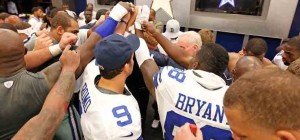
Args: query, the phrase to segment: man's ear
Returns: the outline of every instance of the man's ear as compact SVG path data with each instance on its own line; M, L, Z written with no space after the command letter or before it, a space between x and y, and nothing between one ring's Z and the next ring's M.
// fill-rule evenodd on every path
M194 45L192 46L194 50L198 50L199 48L199 46L198 45Z
M244 48L242 49L243 55L247 54L247 50Z
M285 130L278 130L276 133L277 137L281 138L279 139L282 140L297 140L295 136L290 132Z
M65 32L63 27L61 26L59 26L55 29L57 30L57 34L60 35L61 35Z

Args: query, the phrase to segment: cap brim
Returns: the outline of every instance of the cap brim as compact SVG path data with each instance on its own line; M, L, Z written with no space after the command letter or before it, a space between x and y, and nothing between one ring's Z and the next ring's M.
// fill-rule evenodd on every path
M165 32L165 36L169 38L176 38L183 33L180 31L179 31L176 33Z
M136 35L132 34L126 37L128 41L128 43L129 43L131 48L133 51L134 52L139 48L140 44L140 43L139 39Z

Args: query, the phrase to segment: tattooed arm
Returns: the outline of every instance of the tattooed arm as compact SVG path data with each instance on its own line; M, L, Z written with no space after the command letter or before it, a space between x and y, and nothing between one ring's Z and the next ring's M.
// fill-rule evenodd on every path
M72 95L75 85L75 72L80 62L80 57L79 52L71 51L69 50L70 46L68 46L64 51L60 59L62 66L62 70L59 79L51 90L46 99L40 113L34 117L29 120L18 132L13 139L52 139L64 116L67 108L71 99Z

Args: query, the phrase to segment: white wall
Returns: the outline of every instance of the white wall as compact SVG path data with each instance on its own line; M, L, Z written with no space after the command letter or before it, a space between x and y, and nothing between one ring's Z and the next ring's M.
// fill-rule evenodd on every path
M221 14L214 13L194 12L194 6L195 0L172 0L171 3L173 10L174 18L180 22L181 26L191 28L197 28L199 29L204 28L208 28L216 31L220 31L233 33L237 33L249 35L255 35L267 37L284 38L288 36L296 8L298 0L271 0L267 2L267 8L269 4L269 9L265 8L266 11L264 15L260 17L239 15ZM157 12L157 19L162 21L165 23L171 18L161 10ZM153 0L136 0L136 5L143 5L145 4L150 6ZM106 8L110 8L107 6L102 6L98 5L95 9ZM95 5L97 4L97 0L93 0Z

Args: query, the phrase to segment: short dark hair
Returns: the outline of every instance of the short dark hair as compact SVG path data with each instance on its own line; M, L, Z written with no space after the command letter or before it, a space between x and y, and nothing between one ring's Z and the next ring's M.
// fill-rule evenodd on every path
M109 79L108 80L112 79L118 75L123 71L123 66L122 68L114 70L109 71L101 70L100 68L100 72L101 76L105 79Z
M76 20L67 14L59 14L55 16L54 17L51 22L51 30L54 29L55 29L59 26L62 26L65 30L69 27L71 27L71 21L74 20L74 21Z
M223 73L227 67L229 59L229 57L228 53L225 49L225 48L218 44L213 43L209 43L207 44L202 46L202 48L198 51L196 55L196 59L198 63L197 69L200 69L209 72L211 72L217 75L222 77L223 75Z
M131 58L129 58L123 66L122 64L122 67L117 69L108 71L104 70L102 70L99 66L100 73L102 78L103 77L104 79L108 79L108 80L112 79L118 75L122 72L125 65L126 64L130 62Z
M35 7L32 8L32 13L37 12L35 11L42 10L43 12L43 8L39 6Z
M49 18L50 16L50 18L54 18L57 14L59 11L66 11L62 8L53 8L50 12Z
M102 16L100 15L105 15L108 10L106 9L101 9L97 11L96 16L96 20L97 20Z
M260 38L252 38L252 40L251 38L244 49L248 52L249 52L253 53L255 56L259 56L267 52L268 48L266 41Z
M10 16L11 15L5 12L1 12L0 15L0 19L4 20Z
M16 28L16 27L11 24L7 23L0 23L0 28L5 29L7 29L15 32L18 33L17 29Z
M93 12L93 11L89 9L85 9L84 12L85 14L86 11Z
M290 46L295 47L296 47L296 49L300 51L300 36L296 36L292 38L286 43Z

